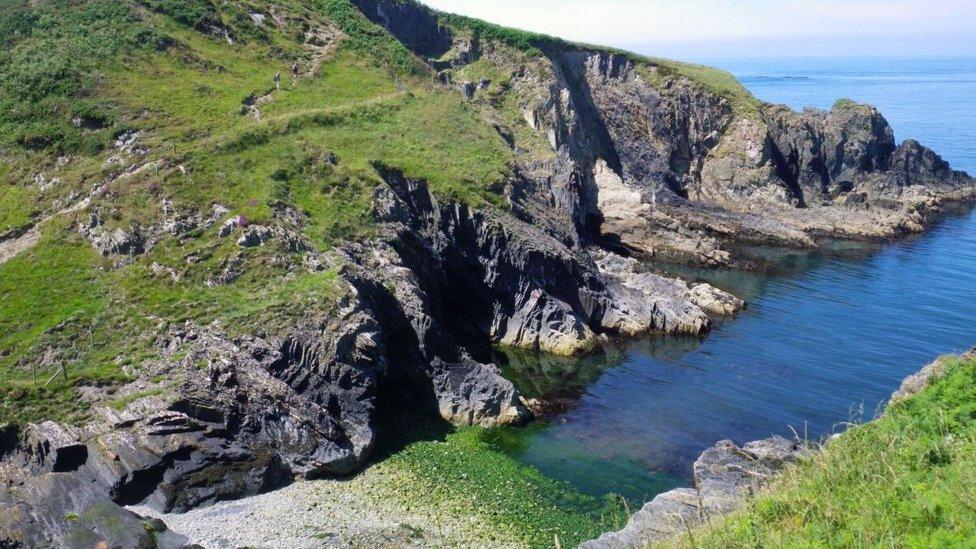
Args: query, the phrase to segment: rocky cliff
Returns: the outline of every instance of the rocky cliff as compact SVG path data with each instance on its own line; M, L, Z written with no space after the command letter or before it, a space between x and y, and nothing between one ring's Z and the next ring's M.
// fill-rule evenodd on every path
M212 144L205 130L191 136L207 154L235 154L277 139L305 143L302 124L334 130L347 119L366 124L419 101L403 82L469 114L511 155L488 200L470 200L440 191L416 169L417 161L371 151L360 170L372 179L363 184L340 153L305 158L296 170L327 179L328 200L363 187L369 229L324 247L310 231L324 223L313 210L294 207L296 174L283 168L271 173L271 213L257 224L221 205L222 190L204 198L212 211L160 199L157 209L123 191L162 169L173 182L206 175L209 159L172 156L164 133L122 134L96 175L80 178L89 189L45 206L26 231L12 231L0 243L3 263L42 243L36 232L66 216L78 216L70 234L105 257L108 273L145 266L151 288L193 277L193 266L225 252L205 280L206 289L232 286L261 269L280 269L282 285L302 273L336 273L336 299L275 312L280 322L257 326L187 320L151 311L149 357L127 369L110 402L95 395L87 419L75 425L36 421L5 426L0 442L0 505L12 511L0 517L0 545L70 545L79 540L127 545L136 531L142 543L179 544L180 540L122 508L138 502L162 511L178 511L273 489L297 477L350 474L364 465L374 445L377 403L381 398L423 408L457 425L518 424L531 415L516 389L490 361L492 344L566 355L586 353L611 337L707 332L713 315L732 315L745 304L708 284L691 284L650 271L637 257L704 265L736 265L735 244L813 248L818 237L879 239L922 230L946 204L972 199L976 183L912 140L898 145L882 115L869 106L840 101L832 110L797 113L758 101L720 71L570 44L434 12L408 1L329 2L325 14L274 8L203 25L207 40L228 50L273 26L289 40L300 37L309 79L344 47L383 67L383 51L409 51L405 68L375 77L394 90L339 108L273 114L275 91L247 97L240 109L251 125L228 141ZM190 66L212 69L178 42L155 45ZM183 257L188 268L166 262L166 246L188 246L199 240L208 246ZM59 159L31 182L73 177L77 166ZM134 7L133 18L177 17L157 6L154 16ZM463 117L461 140L480 136ZM148 211L139 221L128 220L126 207ZM24 372L42 361L36 356L17 363ZM242 156L221 167L256 164ZM359 204L358 194L329 215ZM174 200L186 196L186 187L173 187ZM408 149L424 159L424 144ZM139 138L156 145L140 149Z

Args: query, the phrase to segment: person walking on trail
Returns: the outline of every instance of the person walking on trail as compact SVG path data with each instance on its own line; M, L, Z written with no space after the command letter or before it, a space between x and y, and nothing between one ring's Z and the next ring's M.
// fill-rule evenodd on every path
M299 65L296 61L291 67L292 76L292 80L293 84L297 81L299 68Z
M274 79L276 90L280 90L281 81L281 77L280 72L279 72L275 74Z

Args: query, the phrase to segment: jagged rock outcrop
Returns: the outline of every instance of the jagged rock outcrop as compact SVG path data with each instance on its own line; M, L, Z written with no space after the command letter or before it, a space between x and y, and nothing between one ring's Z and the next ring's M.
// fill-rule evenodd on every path
M812 450L801 443L775 436L764 440L750 442L741 447L728 440L721 441L701 454L694 464L694 488L680 488L660 494L631 517L622 530L605 534L599 538L581 544L580 549L637 548L660 542L705 522L715 516L727 514L740 506L745 499L765 486L787 465L809 455Z
M778 106L761 106L757 113L733 115L728 103L683 79L671 80L657 92L631 62L606 60L607 54L594 53L579 64L607 128L642 128L643 135L621 135L614 139L621 159L620 183L640 195L640 201L630 206L630 216L612 212L604 231L625 236L621 240L630 247L653 254L661 246L697 263L728 262L716 248L724 251L732 241L795 247L811 247L815 236L880 238L921 229L938 209L939 201L972 197L974 182L967 175L952 171L935 154L910 140L896 148L891 128L874 108L842 100L830 111L808 110L800 114ZM672 220L671 232L695 229L718 241L690 249L681 242L655 235L655 216ZM622 94L639 106L621 110ZM643 234L634 232L633 225L643 222ZM598 197L607 188L597 179Z
M744 308L745 304L741 299L705 283L689 284L682 280L667 277L651 272L637 260L623 257L599 248L591 248L591 252L602 274L617 280L625 286L639 292L649 300L652 306L655 330L665 333L699 335L707 331L711 323L709 314L726 316L735 314Z
M161 511L179 511L280 486L297 476L349 473L361 466L374 442L373 419L377 382L386 365L375 321L359 307L347 305L330 325L310 325L283 338L265 339L253 337L231 340L214 328L175 328L160 336L161 359L145 366L144 376L122 389L116 398L126 406L95 408L95 419L81 427L65 427L49 422L14 430L5 438L0 473L0 504L20 511L0 518L0 539L31 546L48 544L68 546L80 527L74 517L86 517L95 506L107 513L116 506L143 503Z
M595 345L599 334L632 336L652 331L683 332L677 310L665 310L656 303L658 288L635 289L603 274L585 251L574 249L524 222L497 212L469 210L466 206L454 204L439 206L424 182L407 179L394 170L380 167L391 189L378 195L378 214L392 233L389 243L418 279L419 288L441 288L440 295L429 296L435 303L431 310L464 315L469 321L464 329L477 331L476 337L507 345L561 354L577 354ZM466 296L463 303L453 302L454 296ZM708 320L701 314L699 333ZM456 338L463 341L465 334L457 333ZM447 326L445 332L459 329Z
M544 58L528 62L513 73L510 92L520 98L525 120L532 130L546 137L557 156L549 168L551 188L578 188L578 199L556 202L570 211L584 243L590 239L661 259L704 265L735 264L734 246L741 243L813 249L817 237L880 239L922 230L946 204L976 198L976 182L966 174L953 171L939 156L910 139L897 146L890 126L874 107L841 100L829 111L809 109L799 114L785 107L760 103L744 91L716 91L670 68L630 56L569 45L546 45Z

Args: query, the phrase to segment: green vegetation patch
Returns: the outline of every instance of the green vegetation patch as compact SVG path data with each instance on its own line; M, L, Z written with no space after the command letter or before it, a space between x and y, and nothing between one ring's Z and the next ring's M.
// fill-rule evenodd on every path
M75 423L85 421L91 403L78 399L79 386L109 387L131 379L125 372L137 371L143 362L158 355L154 339L170 325L192 321L204 326L218 321L232 337L253 333L254 325L268 331L285 330L300 316L326 316L344 291L335 271L287 273L272 250L259 249L243 252L241 278L230 284L209 285L207 280L219 274L223 259L238 251L232 238L215 247L196 241L186 248L175 242L162 242L150 257L144 257L130 265L114 269L85 242L59 231L51 231L39 245L0 266L0 397L0 424L9 421L23 422L50 419ZM185 270L178 281L151 268L158 262ZM185 255L198 255L202 260L193 270L186 267Z
M102 262L90 247L70 242L61 231L51 231L38 245L0 266L0 401L0 424L10 420L65 419L80 417L87 405L77 399L76 385L99 385L125 380L117 364L95 355L108 327L102 320L108 304L106 288L97 271Z
M400 495L406 508L435 508L453 518L444 523L461 525L475 517L495 526L495 538L470 540L475 545L501 544L513 536L527 547L553 547L557 540L564 547L572 547L607 530L619 528L626 519L625 508L618 498L612 497L602 500L580 493L567 484L548 478L532 467L521 464L495 446L495 431L477 427L455 429L431 420L415 411L382 414L387 423L381 426L379 461L373 467L395 479L408 478L410 483L393 492Z
M569 43L557 37L501 26L478 19L454 14L438 13L441 23L458 30L467 31L484 41L497 41L532 55L542 55L541 47L549 46L569 46Z
M157 396L163 394L163 390L158 388L133 393L114 399L108 403L108 406L118 411L124 410L128 405L140 399L151 396Z
M46 241L0 266L0 345L5 357L17 355L18 351L38 340L43 334L55 331L58 326L68 323L73 319L92 315L105 307L105 291L95 270L99 262L94 251L89 247L58 242L63 236L59 234L46 236ZM4 358L0 358L0 364L10 367Z
M371 22L348 0L324 0L322 7L324 12L347 36L347 47L358 53L380 61L393 73L404 73L423 74L425 69L421 62L401 43L380 26Z
M104 75L99 69L104 63L126 51L141 49L155 44L157 36L139 23L125 3L106 0L89 0L78 4L64 0L42 0L35 2L19 0L0 0L0 145L37 149L51 148L57 151L95 153L113 137L114 112L110 105L90 99Z
M970 547L976 537L976 359L947 359L946 375L933 381L918 395L889 407L883 418L855 427L829 443L812 460L792 468L762 496L750 502L743 511L703 532L694 532L680 541L691 547L872 547Z
M159 13L167 15L180 24L199 29L204 30L209 26L220 24L220 16L213 4L205 0L140 0L140 3Z
M730 73L720 69L694 64L678 62L659 58L645 58L628 54L637 60L647 63L656 72L652 77L652 82L661 80L668 77L682 77L687 78L706 91L728 99L735 114L753 117L757 117L761 102L754 96Z
M9 231L19 229L29 225L36 211L37 205L35 201L34 193L18 185L0 183L0 236Z

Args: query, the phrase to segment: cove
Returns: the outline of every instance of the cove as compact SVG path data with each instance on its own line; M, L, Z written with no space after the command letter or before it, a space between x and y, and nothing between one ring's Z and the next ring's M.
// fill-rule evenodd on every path
M706 338L657 337L614 346L595 356L572 361L515 352L498 360L523 393L555 399L566 408L524 429L497 430L494 434L498 446L517 459L592 495L621 494L633 509L662 491L691 483L691 465L702 450L725 438L740 443L776 434L816 439L844 429L848 422L869 421L903 378L940 355L968 350L976 341L976 213L951 214L923 235L888 244L826 243L815 252L749 251L765 268L755 272L665 269L690 280L704 280L747 299L750 308L733 320L720 321ZM912 137L942 152L957 169L976 171L976 101L976 61L969 59L850 59L846 60L776 60L710 61L731 70L760 98L800 108L810 105L826 109L839 96L876 104L889 119L899 140Z
M740 443L776 434L814 439L845 429L846 423L870 420L902 379L941 354L968 350L976 339L976 214L949 216L923 236L883 246L836 243L813 253L764 254L769 266L762 272L711 271L675 273L713 283L747 299L750 307L737 318L719 322L705 338L659 337L625 344L577 361L519 354L507 357L506 372L527 395L567 399L569 409L524 429L504 429L495 433L499 446L518 459L593 496L617 492L635 506L661 492L690 482L691 465L702 450L725 438Z

